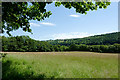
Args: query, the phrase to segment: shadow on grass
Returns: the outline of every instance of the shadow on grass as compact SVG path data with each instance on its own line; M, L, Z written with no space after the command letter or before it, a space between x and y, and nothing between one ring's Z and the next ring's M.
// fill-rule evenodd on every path
M120 80L117 78L55 78L55 76L50 76L52 77L48 78L47 77L45 74L33 75L35 73L32 71L27 70L21 73L17 71L19 70L14 67L10 67L12 66L12 60L6 60L2 62L2 80Z
M25 71L22 73L18 72L16 68L11 67L12 63L12 61L8 60L4 61L2 63L2 80L39 80L47 78L46 77L46 75L45 74L41 74L37 76L33 75L34 73L31 71Z

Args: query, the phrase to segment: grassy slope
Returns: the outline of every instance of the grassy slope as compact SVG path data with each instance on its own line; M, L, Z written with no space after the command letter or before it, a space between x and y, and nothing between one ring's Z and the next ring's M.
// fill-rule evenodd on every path
M118 76L118 59L117 54L99 54L95 53L95 54L91 52L50 52L52 53L47 52L39 53L41 52L35 53L34 53L30 52L32 53L27 54L29 53L10 53L2 60L3 64L3 79L10 79L15 78L19 79L24 77L25 78L62 78L117 78Z

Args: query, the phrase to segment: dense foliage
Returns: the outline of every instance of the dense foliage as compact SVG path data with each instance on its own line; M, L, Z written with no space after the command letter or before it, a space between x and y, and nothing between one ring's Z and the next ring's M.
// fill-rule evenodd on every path
M119 53L120 51L120 46L118 38L118 34L120 34L116 32L116 33L107 34L95 36L83 38L78 39L74 39L62 40L62 44L61 42L60 44L61 40L56 40L54 41L53 39L51 44L50 42L52 41L40 41L39 41L31 39L29 36L22 36L10 37L6 37L2 36L2 50L5 51L17 51L15 52L19 51L26 52L24 51L31 52L43 52L60 51L85 51L102 52L106 52ZM64 41L66 45L63 45ZM78 42L79 42L79 44L75 44ZM52 44L53 43L54 43L54 45ZM82 44L83 43L85 44ZM97 44L94 44L95 43Z
M120 41L119 38L120 32L115 32L113 33L105 34L92 36L83 38L71 39L65 39L51 40L46 41L53 45L57 45L55 44L62 45L69 46L74 43L74 44L81 45L79 44L93 45L113 45L115 43L119 43L120 45Z
M23 36L9 37L4 37L3 35L2 40L2 47L3 51L52 51L50 50L54 51L50 48L53 48L50 46L53 46L47 43L48 42L37 41L32 39L28 36Z
M51 11L47 11L45 7L46 7L47 4L51 4L52 2L54 0L51 0L51 2L31 2L34 1L35 0L30 0L32 1L28 3L29 2L2 2L2 32L6 32L5 31L9 34L7 35L11 35L10 32L10 31L19 30L17 29L22 28L24 32L25 31L33 33L32 32L31 28L30 30L30 25L29 21L32 20L42 21L43 20L46 18L50 18L48 17L52 14ZM88 13L86 12L90 10L94 11L92 10L97 10L97 8L107 8L108 5L110 5L110 2L104 1L105 2L101 1L97 2L98 1L94 2L92 2L85 0L87 1L81 2L56 2L55 5L57 7L61 5L62 5L66 8L70 9L73 8L75 9L77 13L85 14ZM29 5L30 4L32 5Z

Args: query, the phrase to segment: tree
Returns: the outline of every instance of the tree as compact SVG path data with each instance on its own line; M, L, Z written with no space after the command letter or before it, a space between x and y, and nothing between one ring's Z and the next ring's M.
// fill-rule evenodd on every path
M46 5L51 3L53 2L29 2L32 5L28 6L28 2L8 2L3 2L2 5L2 33L6 32L9 36L10 34L11 36L10 31L19 30L17 29L22 28L24 32L25 31L33 33L32 32L31 28L30 30L30 25L29 21L32 20L42 21L43 20L46 18L50 18L48 17L52 14L51 11L46 12L48 11L45 8ZM55 2L55 6L58 7L61 5L62 5L66 8L70 9L73 8L75 9L77 13L86 14L87 14L87 11L92 10L97 10L97 8L107 8L108 5L110 5L110 2L104 1L106 2L90 2L86 0L87 1L81 2Z
M69 50L72 51L78 51L78 46L76 44L72 44L69 46Z

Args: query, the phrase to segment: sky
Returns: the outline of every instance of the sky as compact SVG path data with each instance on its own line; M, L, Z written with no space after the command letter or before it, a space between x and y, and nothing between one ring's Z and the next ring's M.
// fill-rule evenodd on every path
M111 5L109 6L105 9L99 9L95 11L88 11L86 15L85 14L81 14L77 13L76 12L74 8L70 9L68 9L62 6L58 7L55 7L53 3L46 6L47 11L51 11L52 13L52 15L48 18L42 21L30 21L30 23L33 34L32 34L28 32L23 32L22 29L17 30L10 33L14 36L18 36L25 35L29 36L33 39L38 40L48 40L53 39L51 40L60 39L64 39L77 38L81 38L89 36L97 35L102 34L116 32L118 31L118 3L116 2L111 2ZM6 33L3 35L8 36Z

